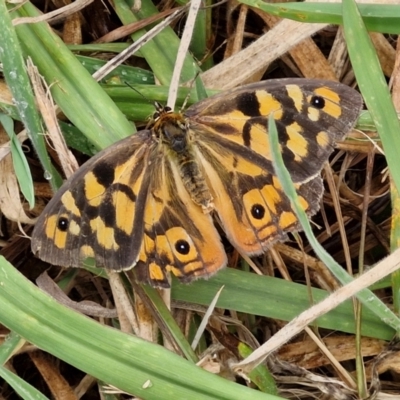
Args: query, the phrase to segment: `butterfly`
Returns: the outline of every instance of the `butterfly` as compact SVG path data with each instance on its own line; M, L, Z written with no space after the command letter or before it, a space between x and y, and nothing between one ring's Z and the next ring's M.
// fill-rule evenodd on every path
M227 264L227 257L217 228L222 228L227 238L238 251L249 256L264 253L274 242L286 240L287 233L301 228L274 170L268 138L268 117L272 114L278 129L280 151L297 191L302 207L311 216L318 210L323 188L320 172L334 148L335 142L342 139L354 125L362 107L362 98L358 92L342 84L328 81L290 78L259 82L226 91L201 101L181 113L157 105L151 126L103 150L83 165L64 184L48 204L38 219L32 235L32 251L43 260L56 265L80 267L86 258L93 258L98 266L117 271L134 268L138 281L157 287L170 288L170 272L185 283L201 277L210 277Z

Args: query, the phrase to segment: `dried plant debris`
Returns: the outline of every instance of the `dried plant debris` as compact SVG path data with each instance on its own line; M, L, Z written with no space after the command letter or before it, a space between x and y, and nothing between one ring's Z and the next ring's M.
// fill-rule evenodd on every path
M235 249L234 234L226 233L226 222L217 217L213 234L218 239L229 269L209 280L187 285L173 281L157 268L161 255L148 249L162 246L159 232L184 208L178 198L182 194L172 179L164 193L153 191L154 211L170 195L173 206L160 216L159 224L146 236L147 254L154 254L153 269L146 279L165 288L154 290L135 281L135 270L119 274L96 268L89 262L81 269L64 268L38 260L30 251L31 228L55 192L39 161L40 155L30 132L25 130L12 97L10 79L0 79L0 102L3 112L12 117L17 140L21 141L37 199L32 210L24 196L12 156L12 141L3 129L0 133L0 253L25 276L60 303L100 323L161 345L208 372L240 385L288 399L323 399L348 400L360 398L400 398L398 342L387 343L393 331L379 318L349 302L322 316L286 342L252 371L236 368L246 357L287 326L289 321L342 286L317 256L303 232L297 232L258 256L244 258L243 248ZM218 148L231 159L230 187L261 186L264 164L251 184L242 178L248 165L241 164L242 158L232 155L239 143L247 151L256 141L254 130L266 130L266 118L240 125L249 101L261 106L270 92L259 87L242 95L233 88L263 80L303 77L308 80L325 79L358 89L348 55L343 28L323 22L305 23L283 18L239 2L230 1L201 3L191 35L184 31L188 8L165 0L155 5L137 1L126 9L114 2L76 2L72 4L54 2L35 2L43 16L21 14L17 4L11 14L25 61L32 55L31 42L23 30L42 20L56 37L54 48L47 49L39 40L34 51L49 59L47 68L34 59L28 66L34 77L35 98L43 123L43 148L60 176L69 176L95 152L132 132L151 125L149 118L164 131L171 126L182 130L185 123L165 107L179 43L190 43L187 57L181 55L182 71L174 81L177 96L176 111L194 113L199 125L203 110L194 104L209 94L232 90L219 105L226 118L217 126L231 135L243 127L243 133L228 149ZM391 253L397 221L397 201L379 136L369 118L363 116L344 140L339 140L322 171L323 184L316 178L318 171L306 175L304 162L299 168L306 190L324 193L312 209L312 229L320 245L348 272L356 277ZM74 398L101 399L110 386L22 340L7 361L7 368L45 395L56 399ZM392 82L394 103L399 104L399 38L374 31L371 37L385 77ZM104 168L87 176L78 191L61 200L64 208L79 215L82 211L74 200L93 196L87 210L95 213L110 171ZM209 213L200 212L201 222L187 215L182 223L200 234L202 221L214 215L218 197L199 204ZM375 284L374 294L392 309L394 301L389 278ZM154 130L134 149L143 167L151 164L145 151L154 144ZM135 200L139 209L142 193L119 188L113 195L124 193L124 208ZM128 147L123 145L114 158L117 171L128 168ZM104 108L88 82L102 88L113 101ZM293 94L279 104L289 125L285 107L298 107L299 97ZM3 379L0 388L1 398L15 398L15 390ZM192 350L190 345L207 311L206 326ZM113 398L127 399L136 394L113 388ZM201 155L208 163L216 146L212 142ZM215 177L206 177L192 192L200 193ZM296 130L292 144L308 151ZM151 375L137 391L153 389ZM94 134L87 136L84 126L95 120ZM196 164L189 172L197 178L205 173ZM141 32L157 25L156 29L140 43ZM148 179L158 179L163 186L165 174L156 172ZM139 241L134 265L144 255ZM221 290L217 305L208 308L217 291ZM176 275L193 272L167 267ZM124 210L114 218L133 219ZM298 153L292 157L300 164L306 154ZM125 121L105 126L102 119ZM193 156L179 159L180 165L193 161ZM298 190L306 203L310 192ZM3 338L11 332L0 325ZM256 166L250 158L243 158L252 168ZM101 85L89 77L94 72ZM71 113L75 102L82 105ZM166 26L156 24L168 18ZM109 225L107 233L117 234ZM320 148L325 138L318 136ZM142 173L135 164L137 177ZM93 252L89 245L85 254Z

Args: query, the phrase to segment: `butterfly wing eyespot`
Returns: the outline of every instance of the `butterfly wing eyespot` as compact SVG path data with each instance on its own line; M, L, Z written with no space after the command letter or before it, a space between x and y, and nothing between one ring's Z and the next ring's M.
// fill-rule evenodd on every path
M57 221L57 228L62 232L66 232L68 230L69 224L68 218L64 217L59 217Z
M256 203L252 205L250 211L253 218L259 220L263 219L265 215L265 207L262 205L258 203Z
M175 250L179 253L183 255L187 255L190 251L190 245L187 241L183 239L180 239L175 242Z
M211 276L226 265L227 258L212 217L215 213L230 242L245 255L258 254L268 249L275 241L285 240L287 232L300 229L298 221L274 171L268 137L268 116L272 114L277 126L283 160L292 177L302 208L311 216L318 210L323 188L320 172L332 151L336 141L341 140L354 125L362 105L362 99L356 91L341 84L326 81L302 79L283 79L252 84L228 91L204 100L191 107L182 115L158 104L150 128L119 142L100 153L85 164L67 181L47 206L36 224L32 238L32 249L41 259L57 265L80 267L85 258L92 257L98 266L116 270L133 268L138 281L161 287L170 287L169 274L174 274L181 282L190 282L198 278Z
M310 103L312 106L318 109L323 109L325 106L325 99L321 96L312 96Z

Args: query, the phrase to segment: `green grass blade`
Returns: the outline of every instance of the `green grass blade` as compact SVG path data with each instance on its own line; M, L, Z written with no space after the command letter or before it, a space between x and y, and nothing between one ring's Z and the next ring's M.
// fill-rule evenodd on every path
M183 285L174 280L172 295L174 300L204 305L208 307L219 288L224 284L224 288L217 303L218 308L234 310L247 314L264 316L269 318L290 321L311 306L310 301L310 289L311 296L315 302L319 302L330 294L326 291L315 288L309 288L305 285L267 276L262 276L229 268L226 268L207 281L201 280L195 282L190 285ZM319 318L316 323L322 328L351 333L355 333L354 318L354 312L352 302L346 301L333 310ZM394 330L383 322L381 318L368 309L364 309L362 319L362 334L365 336L389 340L393 337Z
M38 156L45 170L49 172L51 177L50 182L53 188L58 187L61 182L61 178L51 164L45 148L45 143L43 135L38 135L42 130L41 119L36 109L33 93L27 73L19 41L11 21L9 13L4 2L0 0L0 18L1 22L0 37L0 59L3 65L4 77L11 91L19 116L25 127L28 135L37 150Z
M168 26L154 38L141 48L141 53L149 64L151 69L162 85L169 85L172 75L179 44L179 39L174 31ZM116 12L123 24L128 24L158 13L158 10L150 0L142 0L141 10L136 13L132 12L133 1L117 0L113 2L113 4ZM185 60L181 75L181 82L185 82L194 78L199 70L196 63L188 53ZM144 30L131 34L133 40L139 39L145 31Z
M85 53L86 52L91 54L96 52L103 53L114 53L118 54L130 46L130 43L118 43L113 42L109 43L96 43L74 44L67 44L68 49L75 52ZM140 57L140 53L137 53L136 56Z
M12 332L8 335L6 339L0 347L0 375L14 390L21 398L26 399L44 400L48 398L44 396L32 386L28 384L22 379L3 366L8 359L26 342L18 335Z
M13 126L13 120L9 117L3 114L0 114L0 122L3 126L9 137L11 142L11 152L14 169L19 185L21 191L25 198L28 202L31 209L34 205L35 199L34 191L33 182L29 166L24 153L23 152L22 147L15 134Z
M0 280L1 284L0 299L2 310L0 314L0 322L32 343L81 370L122 390L135 395L145 400L173 399L224 400L241 400L247 398L258 400L279 400L278 396L270 396L226 380L207 372L160 346L102 325L82 315L63 306L40 290L26 279L11 265L4 258L0 257Z
M117 67L100 82L105 83L111 83L116 82L120 84L128 84L132 86L136 86L138 84L155 84L154 76L152 72L139 68L125 65L121 65ZM79 61L91 75L93 74L105 65L106 61L98 59L92 57L88 57L80 55L76 55L76 57Z
M270 4L259 0L238 0L242 3L262 10L282 18L288 18L299 22L316 23L326 23L339 25L342 24L342 5L339 3L319 3L315 2L297 3L293 2L287 3ZM400 33L400 4L359 4L358 7L363 18L366 26L369 31L396 34Z
M16 31L25 54L30 56L50 87L54 99L65 114L78 129L87 136L97 149L101 149L134 132L134 128L114 103L106 94L56 34L44 23L17 25ZM37 16L38 12L32 4L26 3L13 13L13 17L20 17Z
M252 382L258 386L260 390L266 393L278 394L278 389L277 384L273 376L270 372L265 365L261 364L254 368L248 375ZM249 346L244 343L240 342L238 346L238 350L241 357L244 359L252 354L252 350Z
M392 102L389 90L376 53L355 2L351 0L345 0L343 3L343 13L344 31L348 48L350 59L352 63L357 81L380 137L392 177L398 190L400 189L400 165L399 161L400 147L400 141L397 136L400 131L400 124Z
M202 3L205 5L199 11L193 35L190 46L190 50L194 57L201 63L201 67L203 71L210 69L213 65L213 61L211 55L210 57L209 43L213 41L212 22L212 9L208 6L212 5L212 0L208 0Z
M169 331L172 336L186 358L194 363L198 361L198 359L182 332L180 328L171 314L171 312L168 308L157 290L147 285L142 285L142 289L152 303L155 309L158 314L162 319L164 325Z
M149 117L154 113L154 101L158 101L164 104L166 104L168 96L168 86L144 85L135 85L135 90L125 86L104 85L103 88L107 94L111 97L128 118L137 121L147 122ZM177 105L181 106L189 95L187 106L200 101L199 97L203 94L200 84L197 84L200 79L196 79L196 90L190 90L190 88L181 87L178 91ZM211 95L218 92L214 90L208 90L206 95Z
M5 364L20 347L22 347L25 342L25 340L23 339L18 335L13 332L11 332L6 338L3 342L0 347L0 365L1 365Z
M21 398L25 400L48 400L48 398L40 393L37 389L28 384L22 379L8 369L3 366L0 366L0 377L4 379L4 381L8 383Z
M357 5L354 1L347 0L343 2L344 26L344 31L348 47L349 55L355 72L356 78L381 140L393 183L393 210L391 234L391 246L393 250L398 247L398 221L397 213L399 200L396 198L400 188L400 141L398 137L400 130L400 124L376 53L375 49L372 44ZM395 310L399 309L400 274L398 271L392 275L392 282L394 297L393 301Z
M290 200L292 207L296 214L300 222L306 236L310 244L319 258L342 285L352 282L353 278L333 259L319 243L315 237L312 231L311 225L307 216L301 205L297 195L296 190L291 180L290 175L285 166L283 160L282 155L279 150L278 134L275 122L270 115L268 128L271 151L273 157L274 167L276 173L282 185L283 190ZM363 289L358 292L356 296L367 308L385 321L389 325L396 330L400 330L400 319L373 293L367 289Z

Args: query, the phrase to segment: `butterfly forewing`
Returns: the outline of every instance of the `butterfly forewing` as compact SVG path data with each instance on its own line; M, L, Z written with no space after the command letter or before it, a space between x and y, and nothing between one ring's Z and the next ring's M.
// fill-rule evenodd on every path
M149 171L147 165L149 150L152 144L150 131L143 131L140 135L128 137L115 145L99 153L84 165L63 185L38 219L32 237L32 249L41 259L56 265L79 267L85 258L94 258L98 265L111 269L119 270L132 267L136 262L142 242L143 224L142 212L149 182Z
M190 120L194 131L201 129L242 146L249 148L271 162L272 158L267 134L268 117L272 113L276 122L283 159L291 175L294 182L302 182L319 173L323 165L333 150L334 143L343 138L354 124L362 106L361 96L354 90L342 84L327 81L295 79L282 79L256 83L228 91L204 100L187 110L186 114Z

